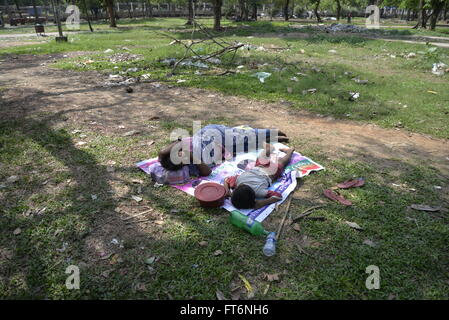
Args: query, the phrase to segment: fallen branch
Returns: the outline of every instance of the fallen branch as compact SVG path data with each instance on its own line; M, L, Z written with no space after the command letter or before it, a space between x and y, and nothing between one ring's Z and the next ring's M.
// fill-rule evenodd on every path
M298 217L294 218L291 223L292 224L305 217L313 213L314 210L324 207L326 205L318 205L320 206L315 206L307 209L301 213Z
M283 229L284 223L289 212L290 207L292 198L290 197L288 200L284 214L283 218L280 224L276 233L275 241L276 240L277 242L280 237Z

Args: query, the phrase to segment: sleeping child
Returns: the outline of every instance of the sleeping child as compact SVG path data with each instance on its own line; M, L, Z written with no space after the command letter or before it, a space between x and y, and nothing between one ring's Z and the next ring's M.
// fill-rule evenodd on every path
M265 147L261 154L256 161L255 167L238 175L229 177L224 180L224 187L226 188L227 196L231 196L231 201L234 207L241 209L258 209L281 200L282 196L279 192L268 190L271 184L280 177L285 167L289 162L294 151L294 148L289 148L279 149L287 155L277 158L275 162L270 160L270 156L273 150L273 146L265 143Z

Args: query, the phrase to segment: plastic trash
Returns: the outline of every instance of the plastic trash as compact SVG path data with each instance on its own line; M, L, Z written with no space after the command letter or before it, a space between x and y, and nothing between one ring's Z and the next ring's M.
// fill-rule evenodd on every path
M256 76L262 84L263 82L264 84L265 79L271 76L271 73L265 72L258 72L253 75Z
M349 99L350 101L354 101L360 97L360 93L358 92L349 92L350 96Z
M276 251L276 238L275 240L276 233L274 232L270 232L267 237L266 242L263 248L263 251L264 255L269 257L275 255Z
M111 49L107 49L103 52L106 53L110 53L115 52Z
M444 68L448 67L447 66L447 65L441 62L437 63L434 63L432 67L432 73L439 76L443 75L445 71Z
M234 225L240 228L245 230L253 235L267 235L270 233L269 232L265 230L261 223L248 216L247 216L236 210L231 212L230 217L230 222Z

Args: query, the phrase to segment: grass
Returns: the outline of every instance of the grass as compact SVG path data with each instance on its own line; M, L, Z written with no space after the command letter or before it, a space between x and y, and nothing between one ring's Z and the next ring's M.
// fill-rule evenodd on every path
M198 208L193 198L166 188L155 188L150 184L141 185L143 200L163 217L164 225L155 229L126 229L122 226L106 227L104 221L117 217L114 208L133 209L133 204L129 197L137 192L137 186L130 180L144 178L142 173L130 168L130 159L142 159L153 155L167 141L159 141L152 135L135 138L101 136L87 128L81 128L89 141L88 146L77 148L73 146L77 138L71 128L57 129L48 127L44 121L27 119L0 123L1 164L0 182L15 173L21 179L1 190L2 214L0 240L2 255L10 257L1 261L0 297L5 298L86 298L213 299L217 288L229 296L229 283L240 283L238 275L244 275L256 290L256 298L281 299L387 299L393 295L398 299L447 299L447 245L449 228L446 215L427 213L406 209L412 203L438 204L447 200L441 192L435 192L434 185L447 186L447 180L434 169L394 160L383 171L377 168L386 160L372 159L366 162L339 159L331 160L317 145L293 140L292 145L326 166L327 170L306 178L302 188L309 191L312 197L293 202L291 211L294 216L313 204L322 189L352 176L364 176L368 182L364 188L343 192L355 205L349 208L330 203L315 213L328 219L324 222L307 221L301 222L301 233L288 229L275 257L267 260L261 253L264 238L256 238L240 231L228 223L228 215L220 210L205 210ZM65 268L72 264L81 266L81 290L65 290ZM364 287L367 265L378 265L381 271L381 290L370 290ZM103 250L118 255L104 261L93 255L86 245L94 240L104 242ZM305 248L309 255L300 254L295 244L303 234L313 238L313 246ZM281 282L270 283L268 294L262 295L268 284L263 273L280 274ZM150 139L158 141L149 156L147 148L139 147L140 143ZM117 175L107 173L106 168L108 159L114 159ZM365 229L361 233L344 224L345 220L356 222ZM144 260L154 256L161 258L149 269ZM269 219L266 228L274 230L279 220ZM113 237L123 242L123 248L110 244ZM378 247L372 248L362 243L367 239L374 241ZM118 185L128 188L126 194L117 194ZM35 212L47 208L43 214L23 215L29 210ZM158 132L169 132L161 122ZM209 241L206 248L197 244L203 240ZM23 231L18 236L12 233L18 227ZM224 255L212 255L219 248ZM65 242L68 250L59 251ZM99 199L90 199L94 193Z
M361 188L341 192L355 204L347 208L328 202L313 215L327 217L325 222L306 220L300 223L300 233L288 228L277 248L278 254L269 260L260 253L265 239L254 237L233 227L224 211L200 209L193 198L166 187L155 188L151 183L136 184L133 180L147 178L132 166L135 161L155 156L158 150L169 141L165 138L172 128L182 126L174 121L152 121L155 130L136 137L103 135L83 123L76 127L52 124L50 115L43 114L32 118L0 118L0 297L4 299L24 298L75 299L214 299L216 290L221 290L228 298L233 285L243 286L239 274L248 279L256 291L255 299L447 299L449 226L446 212L430 213L410 210L408 206L413 203L447 206L449 201L445 192L436 190L433 186L449 187L447 173L434 169L431 164L394 159L368 158L356 154L350 159L336 158L320 148L319 142L293 139L291 144L303 153L325 166L326 170L305 178L300 189L302 201L292 201L291 211L294 216L316 203L324 189L350 177L364 176L368 184ZM441 78L428 74L431 63L440 60L447 61L446 52L440 49L429 52L426 46L368 40L354 36L331 38L319 35L307 39L247 38L239 35L228 38L260 45L268 43L291 47L290 51L273 55L263 51L239 55L233 65L246 65L241 73L224 77L195 75L194 70L186 68L173 79L187 79L182 85L203 87L265 100L289 100L295 108L392 127L399 121L409 130L447 138L447 75ZM183 52L149 28L139 26L134 29L76 35L73 42L65 44L48 43L37 46L10 48L0 52L20 54L89 51L93 53L86 57L63 60L56 66L78 70L122 71L132 67L147 68L134 74L150 73L153 78L162 78L170 70L158 60L171 56L178 56ZM145 206L151 208L155 219L163 224L150 223L145 227L128 227L120 220L124 212L137 213ZM112 48L119 53L124 45L144 58L139 62L111 64L103 50ZM80 267L81 290L65 289L66 267L73 264ZM366 269L370 264L380 267L381 285L380 290L366 290ZM257 63L269 63L262 71L273 72L264 85L251 75L256 71L248 68ZM313 239L302 255L295 245L304 234ZM280 214L275 213L264 223L267 229L276 230ZM358 90L362 97L355 103L347 100L344 95L350 90ZM350 79L354 76L370 79L369 85L357 85ZM89 144L75 147L80 135L74 129L81 130ZM416 59L407 60L399 54L422 51ZM280 282L268 282L263 274L279 274ZM344 221L357 222L365 231L352 230ZM298 82L290 81L297 71L307 74ZM301 95L302 89L317 88L315 95ZM138 206L130 197L137 194L145 199ZM216 119L220 124L241 125L226 119ZM152 256L160 258L149 266L144 261ZM157 141L152 147L142 146L142 141ZM20 179L13 183L5 182L13 174ZM377 246L373 248L364 244L365 239L373 241ZM109 243L115 238L122 242L122 247ZM209 242L205 248L198 245L203 239ZM291 95L285 90L289 85L295 90ZM223 255L213 255L216 250L223 250ZM329 54L329 49L336 49L337 55ZM81 64L91 58L95 63ZM111 165L116 169L112 174L108 169ZM113 254L104 260L101 254ZM274 73L273 68L286 68Z
M291 49L281 52L265 51L239 52L235 61L230 61L230 57L224 58L230 68L245 65L239 74L225 76L207 75L198 76L193 69L184 68L178 77L188 81L178 85L200 87L217 90L231 94L272 101L286 100L291 102L294 108L306 109L316 113L374 123L384 127L402 126L411 131L429 134L441 138L449 138L448 116L449 112L447 83L448 75L438 77L430 73L433 63L443 62L449 65L448 50L419 44L413 44L366 39L357 35L350 36L319 34L314 32L306 38L275 38L270 36L262 38L247 38L249 34L279 32L288 29L288 24L281 22L258 22L251 24L233 24L225 34L225 39L253 44L258 46L272 44ZM125 71L131 67L138 67L139 71L135 75L151 72L152 78L161 80L171 70L159 61L169 57L182 57L183 49L179 46L168 46L169 40L160 33L171 28L174 35L180 38L188 38L190 34L182 19L167 19L153 19L139 23L124 25L113 31L109 30L71 35L69 43L58 44L51 40L43 44L0 49L0 54L43 54L76 51L94 52L91 57L95 62L89 65L81 64L89 57L61 60L57 67L80 70L96 70L116 73ZM129 52L123 50L124 45L132 53L143 55L143 59L135 62L111 63L103 51L110 48L118 52ZM253 75L257 70L273 73L262 85ZM355 77L369 80L369 85L358 85L351 79ZM360 92L360 98L355 102L349 100L349 92ZM317 88L317 94L302 95L303 90ZM411 52L417 53L416 59L408 59L404 56ZM294 76L300 79L297 83L290 80ZM203 52L211 51L213 47L205 47ZM328 50L336 50L337 54L331 54ZM308 35L308 30L303 30L303 34ZM306 76L297 76L298 71ZM212 21L204 20L208 25ZM299 52L305 49L305 55Z

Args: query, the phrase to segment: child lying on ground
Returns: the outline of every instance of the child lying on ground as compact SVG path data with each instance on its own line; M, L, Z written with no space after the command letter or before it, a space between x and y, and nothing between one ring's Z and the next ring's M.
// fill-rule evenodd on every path
M274 162L270 161L270 156L273 149L272 145L266 144L264 150L256 161L255 167L239 175L226 178L224 182L224 186L227 192L227 196L231 195L230 190L234 189L231 196L231 201L234 207L241 209L258 209L281 200L283 196L278 192L267 190L270 186L282 173L285 167L289 162L294 151L294 148L279 149L287 155Z

